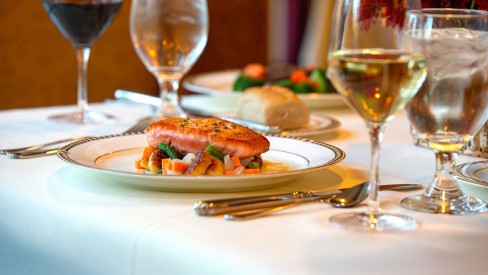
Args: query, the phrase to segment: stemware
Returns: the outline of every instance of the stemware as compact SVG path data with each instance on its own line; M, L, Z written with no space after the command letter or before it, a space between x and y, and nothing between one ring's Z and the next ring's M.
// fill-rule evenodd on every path
M406 215L384 213L380 210L378 198L380 146L383 136L383 132L388 122L394 118L394 114L399 110L413 97L424 80L426 75L425 60L422 54L414 48L409 48L407 43L401 43L403 21L406 10L420 9L420 2L416 0L369 1L361 0L343 0L335 2L329 53L328 76L339 93L343 95L349 105L363 118L369 131L371 142L371 168L370 191L368 199L368 208L363 212L357 212L341 214L331 217L330 222L334 225L356 230L381 231L405 231L417 228L417 222Z
M49 119L78 124L106 123L115 120L114 116L89 110L87 95L87 66L89 59L91 48L94 43L103 33L109 26L120 9L123 0L43 0L43 5L51 20L65 38L69 40L75 50L76 55L78 72L77 97L77 111L65 114L50 116Z
M464 194L456 182L455 171L457 153L480 129L484 125L488 118L488 12L476 10L436 9L425 9L420 12L412 12L407 14L408 29L412 42L421 45L428 64L428 72L426 80L419 91L405 109L408 117L418 136L426 142L435 153L436 161L436 169L434 179L424 193L403 199L401 203L404 208L431 213L442 213L463 215L483 212L488 210L487 203L479 199Z
M208 10L206 0L134 0L131 7L130 20L130 32L133 45L139 57L150 72L157 78L160 89L161 105L158 111L158 118L171 117L188 117L180 106L178 91L180 81L183 76L195 63L205 48L208 36Z

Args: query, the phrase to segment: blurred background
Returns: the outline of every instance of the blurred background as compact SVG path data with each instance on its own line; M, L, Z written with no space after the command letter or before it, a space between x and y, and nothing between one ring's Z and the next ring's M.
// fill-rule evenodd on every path
M208 42L202 55L195 65L187 75L210 71L240 68L251 62L259 62L264 64L281 63L290 63L302 65L324 65L327 48L329 21L334 0L208 0L210 29ZM0 1L0 109L7 109L76 104L76 95L77 75L74 49L54 26L43 8L41 0L34 1ZM88 102L99 102L112 97L116 89L124 89L158 96L157 81L146 69L137 56L131 43L129 32L129 16L131 0L124 0L121 11L107 30L93 45L88 66ZM183 94L189 92L182 89Z

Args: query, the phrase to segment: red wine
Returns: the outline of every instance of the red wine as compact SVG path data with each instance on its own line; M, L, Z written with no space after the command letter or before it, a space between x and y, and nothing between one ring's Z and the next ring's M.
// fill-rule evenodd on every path
M101 3L94 3L89 1L85 2L76 2L68 1L64 2L57 0L44 0L43 5L51 19L56 26L67 39L76 46L89 47L103 32L110 24L121 7L122 0L104 1Z

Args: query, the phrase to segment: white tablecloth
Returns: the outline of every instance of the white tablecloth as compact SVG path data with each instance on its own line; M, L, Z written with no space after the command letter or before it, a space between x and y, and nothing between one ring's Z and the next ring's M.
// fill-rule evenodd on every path
M202 199L281 192L302 189L327 189L354 185L368 178L369 156L369 142L366 129L360 118L347 109L332 109L320 111L341 121L342 125L339 130L311 137L334 145L344 150L348 156L343 162L330 168L309 173L286 185L271 189L237 194L167 193L130 188L116 183L98 182L91 177L89 172L69 165L54 156L27 160L11 159L0 155L0 274L310 274L488 274L488 213L469 216L455 216L424 214L403 209L399 204L401 198L414 193L381 192L382 208L386 211L410 215L421 223L420 229L413 232L380 234L353 232L335 228L328 223L328 218L332 215L358 209L333 209L322 203L310 203L264 218L241 222L227 222L221 217L200 217L193 213L192 206L195 201ZM0 116L0 148L9 148L45 142L75 135L102 135L120 132L129 127L139 117L149 114L148 107L111 104L96 104L93 108L117 115L119 121L113 125L81 127L58 124L46 120L47 115L70 109L65 107L1 111ZM427 185L433 176L434 156L430 150L412 145L407 119L401 114L387 127L381 158L382 183L419 183ZM463 184L468 192L477 192L477 196L488 200L488 190ZM459 163L478 159L460 156Z

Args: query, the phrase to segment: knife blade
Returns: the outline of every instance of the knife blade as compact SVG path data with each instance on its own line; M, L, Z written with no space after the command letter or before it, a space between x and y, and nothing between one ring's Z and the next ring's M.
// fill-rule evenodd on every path
M326 190L328 191L316 192L305 192L301 191L272 195L267 195L247 197L229 198L203 201L201 200L194 203L194 211L199 215L206 216L250 210L279 206L292 203L315 200L326 199L334 195L343 192L340 190Z

